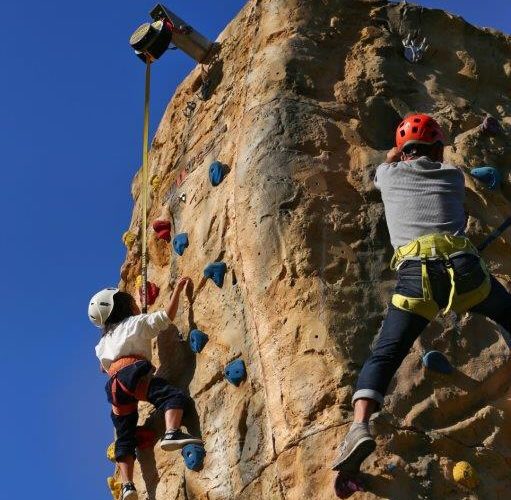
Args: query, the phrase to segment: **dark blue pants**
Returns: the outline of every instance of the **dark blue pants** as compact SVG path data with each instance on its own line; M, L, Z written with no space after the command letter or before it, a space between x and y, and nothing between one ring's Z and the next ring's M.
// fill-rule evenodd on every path
M366 361L359 376L353 401L363 398L373 399L381 405L390 382L415 341L429 323L424 317L396 308L391 303L370 357ZM492 275L491 280L491 292L485 300L469 311L488 317L511 333L511 295ZM484 277L478 257L466 254L452 259L457 291L466 292L478 287ZM411 297L422 297L421 263L417 261L405 261L399 269L395 292ZM442 261L429 261L427 265L434 298L440 308L445 308L448 302L450 287L449 276Z
M152 377L147 391L147 400L159 410L164 411L171 409L185 409L191 400L181 389L173 387L163 378ZM138 410L127 415L118 416L111 412L111 418L116 431L115 452L116 460L129 455L134 456L136 449L136 430L138 419ZM119 371L117 375L118 380L130 391L134 392L139 381L150 374L153 370L152 364L147 361L139 361ZM118 388L116 395L119 404L128 404L138 401ZM112 404L112 378L107 383L105 388L108 401Z

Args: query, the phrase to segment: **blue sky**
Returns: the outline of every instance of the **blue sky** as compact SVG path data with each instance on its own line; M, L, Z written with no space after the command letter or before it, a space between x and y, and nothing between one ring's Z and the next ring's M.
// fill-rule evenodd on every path
M0 411L3 451L0 460L2 499L31 499L30 488L38 490L37 498L57 500L100 500L110 498L104 480L113 471L103 452L113 436L103 389L105 378L99 374L93 349L98 334L85 317L89 294L104 286L117 283L125 251L120 239L131 218L130 182L140 162L143 77L143 64L133 56L127 41L134 28L144 20L155 0L71 2L26 0L22 13L14 2L2 2L0 10L3 23L0 56L4 69L0 83L0 103L4 122L0 142L2 154L2 192L0 206L4 226L0 253L3 263L1 330L3 337L3 382L4 408ZM169 0L167 5L213 40L245 1ZM195 64L176 50L165 56L153 69L152 131L155 127L175 88ZM427 0L422 5L448 9L476 24L511 31L511 4L506 0L479 2Z

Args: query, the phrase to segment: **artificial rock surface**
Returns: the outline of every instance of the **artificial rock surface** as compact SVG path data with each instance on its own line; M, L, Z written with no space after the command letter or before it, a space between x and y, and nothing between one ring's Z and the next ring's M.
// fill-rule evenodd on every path
M182 258L173 253L168 243L151 236L149 278L162 289L153 310L163 307L178 275L193 277L197 295L192 309L182 300L175 328L160 335L154 349L154 362L162 376L191 392L198 416L186 421L192 431L202 433L207 454L202 472L186 471L180 453L164 454L158 447L140 452L135 481L143 499L334 499L331 461L350 421L352 388L384 315L395 279L388 267L391 251L381 200L371 181L374 170L393 143L393 131L401 116L414 111L433 113L448 135L447 160L465 169L467 189L468 233L476 244L511 213L511 38L492 30L477 28L443 11L377 0L251 0L219 38L221 48L209 71L212 84L207 100L196 97L202 81L199 67L177 88L158 129L150 153L150 178L154 177L149 220L171 218L173 233L188 232L190 244ZM372 422L378 437L378 450L363 466L367 491L352 498L432 499L505 498L511 486L511 407L509 335L484 318L468 316L438 318L418 340L397 374L382 411ZM485 252L491 271L511 289L511 231ZM402 38L415 30L428 37L430 48L422 62L415 65L404 60ZM463 490L452 481L452 465L459 460L468 460L478 471L481 484L473 493ZM443 351L456 368L450 377L425 372L420 361L422 352L433 349ZM468 175L470 168L482 164L496 166L503 174L504 186L492 193ZM134 244L121 271L121 285L134 293L141 255ZM223 378L223 366L240 356L246 363L248 378L237 389ZM229 268L223 288L200 282L206 264L224 260ZM197 357L177 337L178 330L186 337L193 327L208 333L209 343ZM210 186L207 168L216 159L230 167L220 187ZM162 433L162 417L142 402L139 421ZM478 128L487 113L497 117L503 126L503 133L491 138ZM133 186L135 206L130 231L140 232L140 176L136 176ZM189 101L197 102L189 118L183 113ZM164 58L157 71L168 71Z

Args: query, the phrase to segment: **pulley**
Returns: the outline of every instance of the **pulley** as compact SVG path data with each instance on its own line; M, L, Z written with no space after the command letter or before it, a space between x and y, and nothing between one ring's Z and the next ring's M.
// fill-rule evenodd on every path
M132 35L130 39L130 44L140 58L145 61L147 57L152 61L160 58L169 47L171 43L191 57L199 63L205 62L214 44L163 5L159 3L149 14L155 22L142 24Z
M160 58L168 48L172 40L172 32L164 21L160 20L152 23L144 23L133 33L130 39L130 44L133 48L138 56L145 60L145 56L149 56L152 61Z

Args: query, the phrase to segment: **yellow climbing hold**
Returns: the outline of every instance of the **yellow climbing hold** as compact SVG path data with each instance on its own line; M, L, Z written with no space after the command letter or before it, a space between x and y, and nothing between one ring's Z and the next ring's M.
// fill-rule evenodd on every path
M124 243L127 248L131 248L133 244L134 244L136 240L136 236L133 232L127 231L123 234L122 239Z
M135 282L135 287L137 290L141 288L143 279L142 275L138 275Z
M113 500L119 500L119 499L121 495L122 483L116 481L114 477L107 477L107 482L113 498L115 499Z
M113 442L108 446L106 454L108 459L113 462L115 462L115 442Z
M154 175L151 180L150 182L152 187L154 191L157 191L159 188L161 184L161 180L159 176L158 175Z
M476 471L471 465L471 464L465 461L460 461L454 466L453 471L453 477L456 482L470 489L476 488L479 482Z

